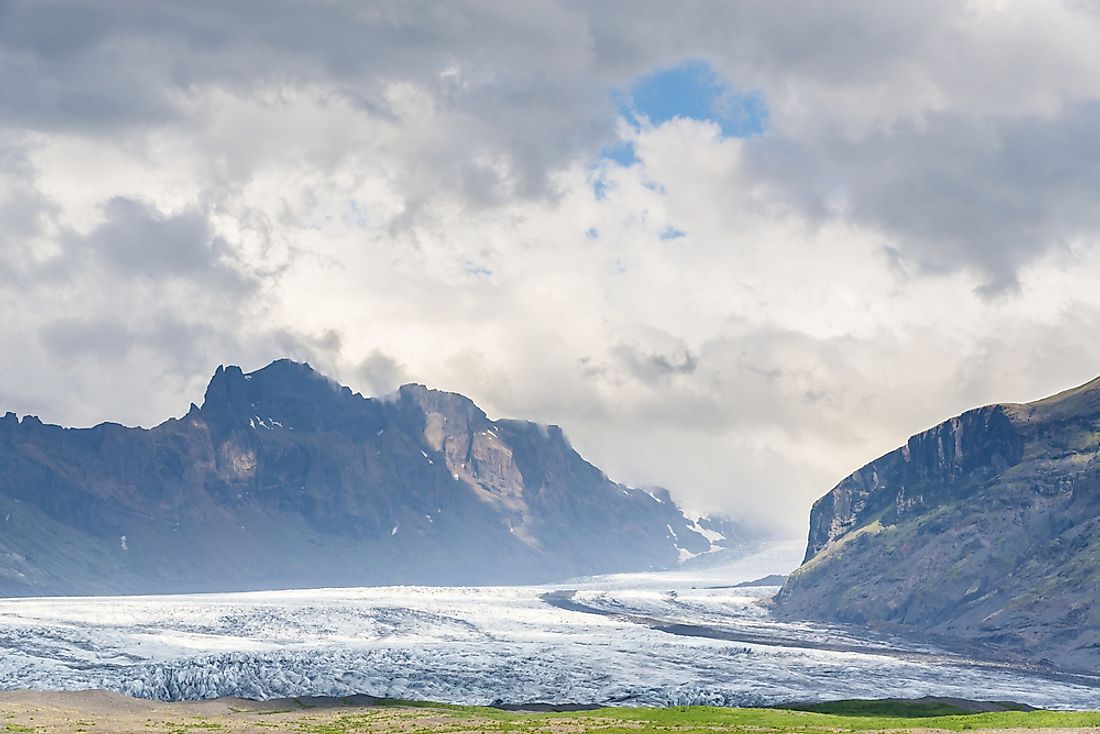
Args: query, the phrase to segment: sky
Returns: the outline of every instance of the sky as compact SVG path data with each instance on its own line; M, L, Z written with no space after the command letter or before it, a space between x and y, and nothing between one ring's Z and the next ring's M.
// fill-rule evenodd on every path
M782 531L802 532L810 503L847 474L926 428L977 404L1035 399L1100 375L1100 53L1100 4L1076 0L667 2L192 2L0 0L0 409L77 427L110 421L147 427L187 411L220 363L253 370L280 356L302 360L366 395L381 395L408 381L468 394L491 415L561 424L577 450L616 479L637 486L664 485L691 511L723 511Z

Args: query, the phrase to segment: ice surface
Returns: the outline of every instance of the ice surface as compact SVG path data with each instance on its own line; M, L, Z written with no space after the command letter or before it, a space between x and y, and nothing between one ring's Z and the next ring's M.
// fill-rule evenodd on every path
M1049 707L1100 707L1100 689L1016 672L905 655L920 648L896 646L883 655L883 640L864 640L822 625L779 623L761 603L775 588L728 588L734 583L792 569L801 554L801 543L771 545L730 565L665 573L606 576L556 586L459 588L393 587L174 596L0 600L0 688L80 689L102 688L159 699L192 699L231 695L259 698L299 695L346 695L354 693L466 703L546 701L669 705L702 703L742 705L848 697L944 695L986 699L1011 699ZM752 644L670 634L624 617L668 620L778 639L784 644ZM545 594L569 590L572 600L600 613L559 608L547 602ZM824 643L849 645L846 651L816 649Z

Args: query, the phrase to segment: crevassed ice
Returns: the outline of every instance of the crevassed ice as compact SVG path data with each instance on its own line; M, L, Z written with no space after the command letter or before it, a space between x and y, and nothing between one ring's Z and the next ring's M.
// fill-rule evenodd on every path
M830 652L811 647L824 640L859 645L862 641L848 633L820 625L780 623L757 602L775 589L702 588L696 575L663 573L606 577L559 587L426 588L396 587L143 597L0 600L0 688L78 689L100 688L165 700L240 696L250 698L361 694L473 704L543 701L640 705L755 705L835 698L936 695L1015 700L1048 707L1100 708L1100 690L1013 672L922 662L866 652ZM784 647L675 636L626 620L626 614L770 635L807 647ZM574 599L601 614L559 608L546 603L542 595L559 588L576 589ZM707 571L706 586L725 586L743 579ZM788 569L748 565L756 575Z

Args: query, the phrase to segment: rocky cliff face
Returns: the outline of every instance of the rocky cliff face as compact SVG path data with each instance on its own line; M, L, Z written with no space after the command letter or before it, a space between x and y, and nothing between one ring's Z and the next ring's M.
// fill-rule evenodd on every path
M893 526L910 515L920 513L944 501L961 499L1021 460L1024 444L1004 406L990 406L968 412L909 439L906 445L878 459L853 473L815 503L811 511L809 541L805 560L809 561L828 545L855 529L874 521Z
M1099 380L1036 403L995 405L973 410L913 437L905 445L856 471L813 505L805 563L789 579L775 601L782 615L866 624L962 646L979 647L986 653L1086 671L1100 667L1100 604L1094 592L1100 579L1100 384Z
M88 429L67 429L8 414L0 419L0 595L186 591L396 583L513 583L673 565L684 555L710 551L720 539L686 519L674 503L613 482L574 452L559 427L507 420L493 421L466 397L409 384L384 399L367 399L319 375L307 365L281 360L248 375L235 366L216 370L201 406L149 430L104 424Z

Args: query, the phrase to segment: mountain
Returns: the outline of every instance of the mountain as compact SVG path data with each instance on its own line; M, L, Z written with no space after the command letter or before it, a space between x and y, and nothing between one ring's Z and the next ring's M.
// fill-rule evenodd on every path
M1100 670L1100 454L1100 384L1098 380L1034 403L993 405L972 410L909 439L906 445L855 471L813 505L806 558L775 599L781 615L862 624L980 650L984 653L1076 670Z
M217 368L200 407L149 430L106 423L87 429L63 428L9 413L0 419L0 595L172 592L382 584L460 584L537 582L578 575L675 565L681 558L710 551L723 541L721 534L688 520L665 491L644 491L617 484L579 456L558 427L513 420L491 420L468 398L411 384L382 399L368 399L316 373L310 366L282 359L247 375L238 367Z

